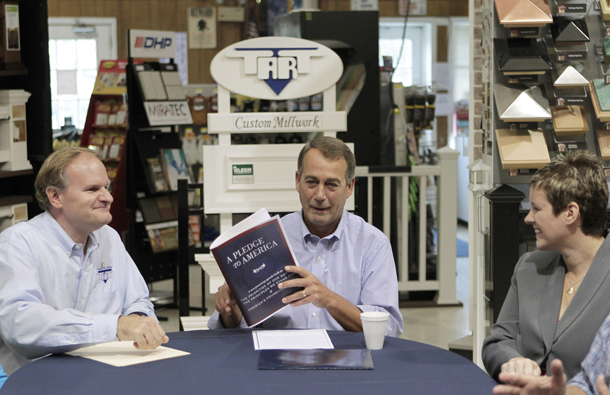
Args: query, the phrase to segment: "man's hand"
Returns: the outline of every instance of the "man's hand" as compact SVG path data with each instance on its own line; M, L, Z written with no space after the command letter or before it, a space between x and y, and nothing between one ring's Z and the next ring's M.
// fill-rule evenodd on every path
M502 365L501 370L502 373L514 373L522 375L528 375L541 376L541 370L537 363L530 359L522 357L515 357L510 360Z
M536 395L564 395L566 392L566 376L564 373L562 364L560 360L554 360L551 365L552 377L544 376L546 377L508 373L500 373L499 378L504 384L495 386L493 390L493 394L505 394Z
M137 315L131 315L127 316L119 316L117 326L117 337L122 341L134 341L134 346L139 350L151 350L156 348L163 343L167 343L169 339L164 330L154 318Z
M291 279L277 285L279 289L285 289L295 287L302 287L304 291L299 291L287 296L282 299L282 303L290 303L291 306L295 307L311 303L317 307L325 309L346 331L362 332L362 325L360 317L361 310L340 295L330 290L315 276L302 267L298 266L286 266L284 270L298 274L301 278Z
M319 279L302 267L293 265L284 267L286 271L298 274L301 278L294 279L278 284L278 289L283 289L295 287L303 287L303 291L296 292L282 299L282 303L289 303L295 307L310 303L314 304L317 307L327 309L330 305L332 299L336 294L327 288Z
M226 328L234 328L238 326L242 318L242 314L230 289L226 283L219 287L217 292L215 295L215 309L219 312L222 325Z

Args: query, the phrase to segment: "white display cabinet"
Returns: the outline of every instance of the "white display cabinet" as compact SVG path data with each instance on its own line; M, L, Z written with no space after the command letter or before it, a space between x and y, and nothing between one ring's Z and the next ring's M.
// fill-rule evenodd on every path
M28 159L27 148L26 103L31 95L24 90L0 90L0 170L5 171L16 171L33 169Z

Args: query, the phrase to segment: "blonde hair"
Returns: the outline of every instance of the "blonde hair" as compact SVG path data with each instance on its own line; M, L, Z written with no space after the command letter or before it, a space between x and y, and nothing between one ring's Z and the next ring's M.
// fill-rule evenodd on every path
M52 206L46 193L47 188L55 188L60 191L63 191L67 185L65 171L68 165L81 154L90 154L99 159L98 155L93 151L89 149L80 147L67 147L58 150L51 154L44 162L35 180L35 193L38 204L43 210L47 210Z

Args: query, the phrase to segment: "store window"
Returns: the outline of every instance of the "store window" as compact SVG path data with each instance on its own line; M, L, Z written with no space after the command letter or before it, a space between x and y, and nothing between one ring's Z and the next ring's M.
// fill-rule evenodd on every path
M407 21L407 28L404 36L405 38L400 59L398 59L403 41L404 18L381 18L379 26L379 66L383 65L383 56L391 56L395 69L393 77L393 82L401 82L403 86L420 85L426 85L430 84L431 51L430 24Z
M455 102L468 99L470 90L470 69L469 71L470 59L469 28L467 20L463 21L453 21L449 44L451 61L454 73L453 80L453 98Z
M78 129L82 130L85 122L89 103L95 81L100 59L117 59L116 18L49 18L49 52L51 79L52 117L52 126L54 130L60 129L65 123L66 118L70 118L73 125Z

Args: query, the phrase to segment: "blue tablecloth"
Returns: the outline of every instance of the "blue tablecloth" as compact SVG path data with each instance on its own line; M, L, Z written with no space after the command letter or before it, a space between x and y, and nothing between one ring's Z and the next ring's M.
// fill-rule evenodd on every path
M248 394L279 394L284 393L313 395L334 394L442 394L463 395L491 394L495 382L483 371L471 362L455 353L432 346L402 339L386 337L384 349L371 351L375 370L295 370L267 371L257 370L259 351L254 350L250 330L226 330L169 333L170 341L166 346L190 352L192 355L125 367L115 367L78 357L55 355L40 359L22 368L9 377L0 395L25 394L68 395L72 394L103 395L138 394L157 395L177 394L181 395ZM330 331L329 335L336 349L365 348L363 334Z

